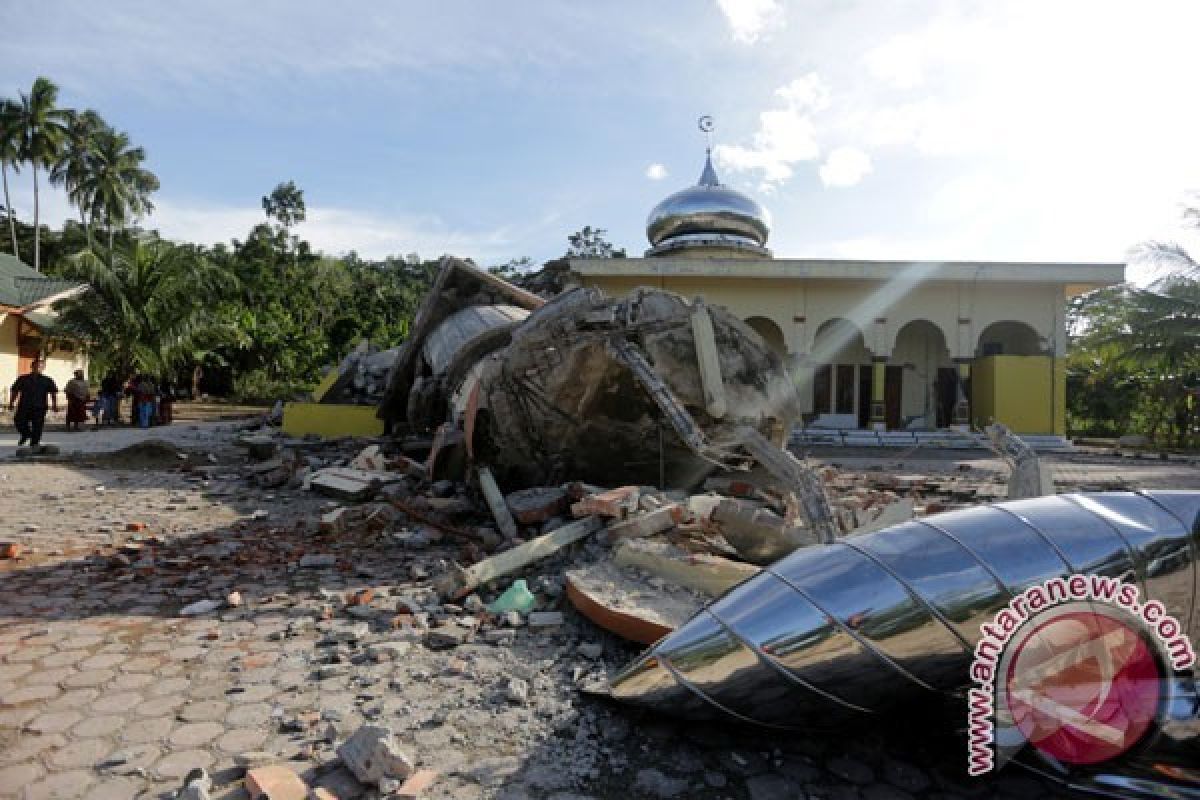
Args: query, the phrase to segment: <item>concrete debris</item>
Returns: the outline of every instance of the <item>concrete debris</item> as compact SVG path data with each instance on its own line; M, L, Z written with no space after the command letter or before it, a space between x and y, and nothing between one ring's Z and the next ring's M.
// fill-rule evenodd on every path
M727 497L717 504L709 519L717 525L726 541L730 544L741 558L753 564L767 565L785 556L800 547L817 544L817 537L811 530L788 524L784 518L769 509L755 506L750 501Z
M483 584L512 573L590 535L600 528L600 521L595 517L586 517L542 536L447 576L439 587L444 594L462 594Z
M713 555L691 553L667 542L650 539L636 539L623 542L616 548L612 561L616 566L637 569L658 577L673 585L715 597L759 572L758 567Z
M513 518L521 525L529 525L545 522L564 513L568 506L568 496L565 489L558 487L537 487L513 491L505 496L505 502Z
M205 769L197 768L192 770L185 776L181 790L177 796L178 800L210 800L213 783L211 777Z
M478 480L486 502L492 513L498 527L503 535L508 539L516 538L518 532L516 524L511 513L508 508L505 497L501 492L490 469L481 466L478 470Z
M337 749L338 756L361 783L378 785L385 779L404 780L414 772L414 762L400 748L390 728L376 725L363 725Z
M212 612L220 607L220 603L212 600L202 600L185 606L180 612L182 616L196 616Z
M612 298L595 289L571 289L547 302L468 263L447 257L416 317L392 371L381 414L396 430L445 436L450 429L462 436L454 447L491 468L500 486L553 485L572 478L610 485L622 480L648 484L690 486L703 481L715 468L747 463L736 442L735 428L745 426L779 437L799 415L799 399L782 361L750 327L723 308L695 306L672 292L640 288L625 298Z
M388 375L400 352L400 348L378 350L365 338L333 369L336 373L328 387L321 396L313 398L319 403L377 405L381 400L387 385Z
M1040 459L1034 450L1022 439L1001 423L993 423L984 429L995 453L1009 464L1011 471L1008 486L1008 499L1016 499L1052 495L1055 491L1052 478L1048 471L1042 469Z

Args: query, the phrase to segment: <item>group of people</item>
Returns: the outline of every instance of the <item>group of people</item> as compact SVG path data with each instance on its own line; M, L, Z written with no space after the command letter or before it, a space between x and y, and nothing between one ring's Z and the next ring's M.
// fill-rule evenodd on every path
M67 401L66 416L66 430L79 432L88 419L90 403L95 426L120 424L120 406L122 395L131 399L129 424L143 427L170 424L173 420L174 386L166 379L156 383L151 376L143 374L133 375L123 384L115 373L110 372L101 382L98 394L92 399L90 386L82 370L75 370L74 377L62 388ZM58 388L53 379L43 373L44 362L36 359L31 365L30 372L18 377L11 387L8 407L14 414L14 422L20 437L18 446L30 445L35 448L39 446L48 410L58 411Z

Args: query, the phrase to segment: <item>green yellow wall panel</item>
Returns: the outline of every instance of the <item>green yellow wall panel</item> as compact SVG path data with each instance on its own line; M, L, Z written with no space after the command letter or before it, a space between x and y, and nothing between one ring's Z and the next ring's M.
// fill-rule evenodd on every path
M998 355L975 359L971 367L971 391L972 419L975 426L981 427L994 421L1001 422L1017 433L1048 434L1065 434L1065 366L1063 360L1045 356Z
M352 436L381 436L384 431L384 422L376 417L377 408L373 406L293 402L284 405L283 432L292 436L315 434L328 438Z

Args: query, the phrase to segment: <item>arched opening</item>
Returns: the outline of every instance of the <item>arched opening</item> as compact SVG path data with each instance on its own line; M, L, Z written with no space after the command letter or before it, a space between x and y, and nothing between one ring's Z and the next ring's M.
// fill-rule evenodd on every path
M821 324L816 332L811 357L816 366L813 372L811 426L833 428L865 428L869 414L872 372L870 351L866 348L863 334L854 323L843 318L832 318Z
M899 409L887 416L896 418L898 428L911 430L929 430L946 427L951 424L958 393L957 376L941 327L927 320L913 320L904 325L898 332L890 363L899 379L898 399Z
M773 320L764 317L754 316L746 319L745 323L761 336L771 350L781 357L786 356L787 349L783 331Z
M1043 355L1046 351L1043 340L1031 326L1024 322L1012 320L996 321L988 326L980 334L975 356L982 357L1001 355Z

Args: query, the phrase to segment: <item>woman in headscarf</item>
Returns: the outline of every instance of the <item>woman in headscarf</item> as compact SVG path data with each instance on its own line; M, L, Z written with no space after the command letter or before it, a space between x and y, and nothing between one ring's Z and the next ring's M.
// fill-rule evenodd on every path
M74 377L66 383L64 390L67 399L66 422L67 431L82 431L82 424L87 421L87 405L90 393L89 385L82 369L78 369L74 371Z

